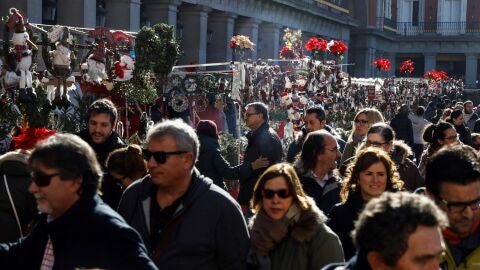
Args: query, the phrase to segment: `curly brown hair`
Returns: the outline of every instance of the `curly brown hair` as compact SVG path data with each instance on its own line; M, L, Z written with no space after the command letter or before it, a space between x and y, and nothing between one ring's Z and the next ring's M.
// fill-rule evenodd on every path
M361 172L366 170L375 163L382 162L387 170L387 186L385 191L398 191L403 190L404 182L400 178L394 163L387 152L377 147L367 147L358 152L355 158L348 166L340 194L341 199L344 203L347 200L350 193L356 190Z

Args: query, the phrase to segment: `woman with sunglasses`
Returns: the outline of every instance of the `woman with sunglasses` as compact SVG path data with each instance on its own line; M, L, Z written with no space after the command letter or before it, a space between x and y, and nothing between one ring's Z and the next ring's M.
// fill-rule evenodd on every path
M349 159L354 156L355 150L358 146L364 139L370 126L376 123L385 121L381 112L374 108L362 108L355 116L353 122L353 127L348 138L347 143L344 150L339 164L344 164L345 160Z
M342 202L334 206L331 210L328 216L329 218L328 225L340 238L346 259L351 258L355 254L355 249L350 234L354 227L354 222L365 205L370 199L380 196L385 191L395 191L402 190L403 184L398 175L395 165L388 154L383 150L377 147L368 147L359 151L354 160L350 164L347 170L347 175L343 182L342 190L340 194Z
M411 148L401 140L397 140L393 128L384 123L378 123L371 126L367 133L367 137L363 144L359 146L359 151L363 148L372 146L380 148L387 152L394 163L400 176L400 178L405 184L405 189L411 191L412 191L424 185L424 179L421 175L415 163L410 158L413 154ZM346 174L346 169L349 163L351 163L353 159L346 161L339 170L344 177Z
M440 121L436 124L431 124L426 127L423 134L423 138L428 144L427 149L423 152L418 168L422 177L425 177L425 173L426 167L431 157L439 150L444 146L454 144L458 144L458 135L456 130L454 126L450 123L444 121Z
M249 261L256 269L264 269L287 270L294 269L298 270L319 269L332 262L344 262L344 256L338 236L325 224L326 218L322 211L318 209L312 199L308 197L303 190L298 177L293 167L286 163L279 163L268 168L260 177L255 186L253 196L250 202L250 207L256 215L250 220L249 225L252 247L252 251Z

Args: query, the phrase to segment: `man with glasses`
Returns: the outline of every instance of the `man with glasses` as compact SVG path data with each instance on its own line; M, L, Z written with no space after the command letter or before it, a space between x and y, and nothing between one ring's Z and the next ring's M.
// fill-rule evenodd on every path
M479 269L480 257L480 167L475 156L463 150L462 145L444 147L432 157L426 168L426 192L446 214L449 220L450 225L447 229L443 230L443 235L447 245L447 250L445 258L446 269Z
M268 108L264 103L258 102L247 104L245 115L245 123L250 130L247 134L248 144L244 156L244 163L251 163L261 157L267 158L271 165L282 161L283 152L281 140L275 131L268 124L269 117L268 112ZM266 170L266 167L252 171L254 173L246 177L240 177L240 191L237 199L241 206L244 213L248 213L248 205L253 193L253 189L259 176Z
M81 268L120 269L157 269L146 253L146 249L138 232L128 226L122 218L98 197L97 192L100 185L102 173L100 166L91 147L77 136L69 134L56 134L39 143L30 155L28 162L32 172L32 182L29 187L29 191L34 195L38 209L41 213L36 224L28 235L17 243L5 244L0 244L0 264L2 269L74 269Z
M245 269L245 265L249 242L247 227L239 206L231 196L218 186L214 184L212 180L200 174L194 166L198 156L199 146L199 141L194 129L179 119L160 122L150 129L147 135L147 148L144 153L150 173L142 179L135 182L125 191L120 202L118 210L128 223L139 231L155 264L162 269Z

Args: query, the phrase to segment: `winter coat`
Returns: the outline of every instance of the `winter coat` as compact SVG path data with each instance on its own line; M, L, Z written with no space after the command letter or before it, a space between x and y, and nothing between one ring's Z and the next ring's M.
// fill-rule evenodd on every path
M328 215L329 220L328 220L327 224L339 237L342 245L346 260L354 256L356 249L353 243L351 236L351 232L354 228L354 223L358 218L361 211L364 207L366 203L361 196L361 192L359 191L353 192L349 195L347 200L343 203L336 204L330 211Z
M324 212L324 213L328 213L332 207L336 204L340 202L341 179L337 176L333 174L329 174L329 177L324 186L325 187L320 186L313 177L310 172L301 176L300 181L306 194L313 198L318 208Z
M445 244L446 250L444 257L444 264L442 269L453 270L476 270L480 269L480 264L479 266L480 258L480 247L476 248L467 255L461 262L457 264L452 253L452 248L449 244ZM478 238L478 232L474 235ZM476 244L478 247L478 240L476 240Z
M353 139L349 140L346 144L344 151L343 151L341 159L339 165L340 166L345 163L345 161L351 158L355 155L356 149L360 143L364 140L366 136L354 136Z
M473 145L473 143L471 137L471 133L469 129L463 124L459 125L454 125L457 132L459 136L460 141L464 144L471 146Z
M271 166L282 161L283 153L282 143L280 139L273 129L270 128L267 123L262 124L256 131L252 131L247 134L248 144L244 156L244 163L251 163L261 156L266 157L269 161ZM238 202L242 205L248 205L253 193L253 189L259 176L267 169L265 168L255 170L249 177L240 176L240 189L238 197Z
M357 252L347 263L341 263L343 264L337 263L328 265L325 267L321 269L323 270L372 270L367 260L367 256L361 252Z
M422 154L419 165L418 164L418 169L423 179L425 179L426 173L426 169L427 165L430 161L430 159L441 147L442 146L432 144L428 144L430 145L424 151Z
M37 209L35 200L32 194L28 192L28 188L31 182L30 170L27 163L27 155L24 153L13 151L0 156L0 239L0 243L17 241L21 237L20 230L5 184L6 180L19 220L22 233L25 232L30 222L32 222L37 213Z
M233 180L238 180L241 174L244 179L254 173L250 163L246 163L233 167L225 160L221 154L219 144L217 139L209 136L201 135L199 136L200 146L198 160L195 166L200 172L202 174L212 179L214 183L224 189L226 189L224 179Z
M423 137L424 130L425 128L430 122L426 120L423 116L419 116L415 114L411 113L409 117L412 123L413 133L413 138L414 144L425 144Z
M293 218L289 221L288 233L278 242L277 242L269 252L266 260L260 260L255 269L268 270L289 270L293 269L298 270L317 270L330 263L339 262L344 262L344 257L340 241L337 235L325 224L326 218L324 214L314 205L310 209L304 210L300 210L298 221ZM267 224L263 225L256 224L257 215L249 221L249 226L252 236L252 240L269 238L270 230ZM260 235L255 239L254 234ZM255 246L254 242L251 246ZM256 254L257 258L260 255Z
M97 155L97 159L105 172L105 163L106 159L110 153L116 149L126 146L125 144L117 134L114 130L105 142L99 144L93 143L87 128L78 134L78 136L88 143L93 149Z
M471 132L472 131L473 131L475 126L476 120L480 119L479 118L477 114L478 113L473 113L469 115L464 112L464 117L466 121L468 117L468 121L465 124Z
M98 196L90 197L81 196L77 202L61 216L47 223L47 214L41 214L37 223L30 234L16 243L6 244L0 244L0 263L3 269L40 269L48 239L51 239L55 261L53 270L62 269L92 268L109 269L157 269L146 253L146 249L138 232L128 226L122 218L102 201Z
M413 147L414 143L413 132L412 122L409 118L407 113L398 113L390 122L390 126L392 127L395 132L397 141L398 140L402 140L406 143L411 147Z
M246 269L246 258L249 246L249 237L245 220L239 206L229 194L218 186L214 185L212 180L200 174L197 169L194 169L190 186L181 201L171 220L163 228L162 232L172 232L168 235L160 234L160 237L170 237L170 241L166 242L164 252L156 263L160 269L174 269L178 270L203 269ZM138 230L147 246L147 250L152 251L150 244L150 215L151 195L154 187L149 174L142 179L135 182L126 189L119 204L118 211L132 227Z

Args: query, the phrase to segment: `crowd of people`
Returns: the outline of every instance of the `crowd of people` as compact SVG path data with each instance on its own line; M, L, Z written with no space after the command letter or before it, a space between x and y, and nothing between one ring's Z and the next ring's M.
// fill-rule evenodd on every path
M361 108L354 116L352 129L347 138L341 138L327 122L327 113L320 104L305 109L304 127L290 144L286 146L269 124L269 108L262 102L249 103L244 109L243 116L248 132L246 136L248 142L241 165L231 166L222 155L218 139L219 129L215 119L203 119L194 127L179 119L160 121L149 129L143 146L125 144L116 132L117 110L108 99L98 99L88 109L88 127L79 134L55 134L40 142L31 150L15 150L0 156L0 267L6 269L323 269L480 269L480 134L480 109L474 109L472 101L449 101L412 108L408 105L400 106L395 116L388 122L376 108ZM236 198L228 192L226 182L239 179L240 191Z

